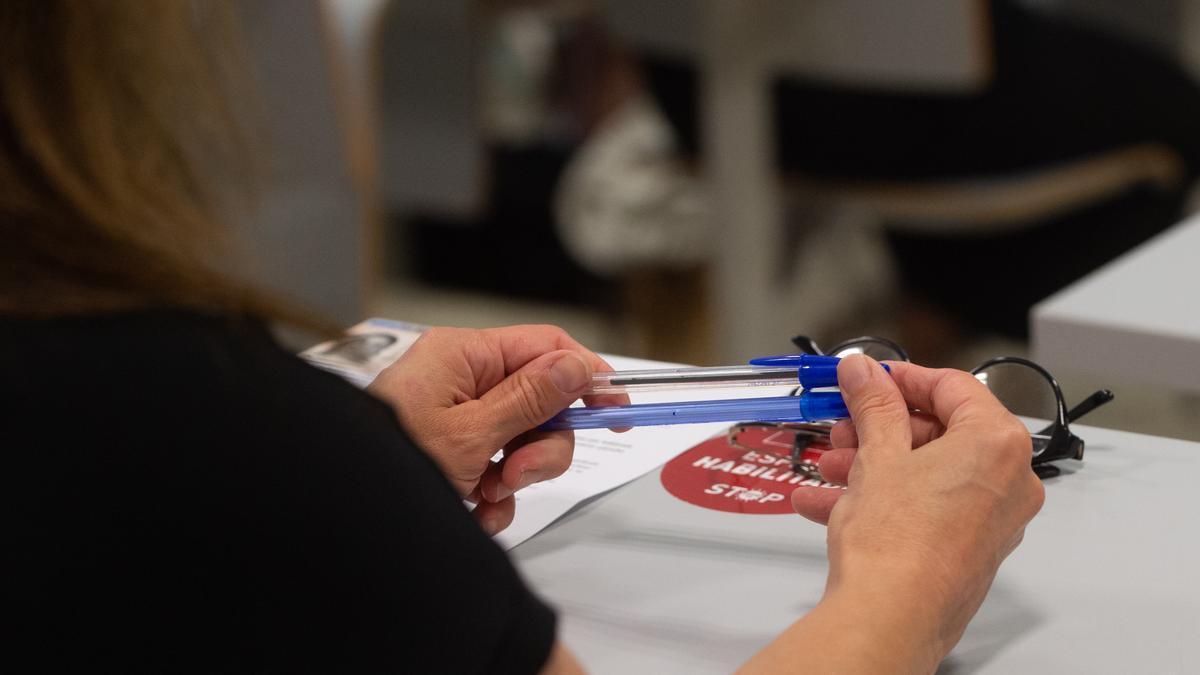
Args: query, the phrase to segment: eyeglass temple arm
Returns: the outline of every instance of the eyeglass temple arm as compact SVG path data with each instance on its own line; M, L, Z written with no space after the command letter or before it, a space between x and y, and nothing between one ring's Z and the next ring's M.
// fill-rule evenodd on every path
M1072 422L1114 399L1114 394L1110 390L1104 389L1096 392L1070 410L1067 414L1067 421Z
M802 335L798 335L790 339L792 343L800 350L805 353L820 355L823 353L814 340L808 336Z

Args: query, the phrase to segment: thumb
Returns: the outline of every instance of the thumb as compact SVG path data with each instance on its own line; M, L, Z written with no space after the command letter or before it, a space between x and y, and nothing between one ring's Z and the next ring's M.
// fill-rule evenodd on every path
M908 409L904 397L890 375L874 360L864 355L856 354L842 359L838 366L838 383L851 416L859 440L859 456L910 452L912 447L912 435Z
M480 407L488 432L494 434L494 445L498 448L517 436L538 426L577 400L590 383L593 369L578 353L567 350L559 350L538 357L507 377L479 398Z

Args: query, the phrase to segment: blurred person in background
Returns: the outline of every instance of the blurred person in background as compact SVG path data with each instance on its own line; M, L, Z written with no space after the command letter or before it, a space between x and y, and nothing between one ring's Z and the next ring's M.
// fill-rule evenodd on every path
M54 672L577 672L580 667L556 639L555 614L526 587L501 549L489 537L512 521L516 490L565 472L574 446L570 433L537 431L538 425L577 399L604 362L555 327L523 326L486 330L433 329L363 392L280 349L265 327L270 321L321 327L306 314L234 280L221 245L229 189L241 186L239 116L248 110L228 80L237 73L236 23L225 4L201 2L91 2L16 0L0 4L0 354L5 465L2 475L7 662ZM1030 469L1030 435L977 380L966 374L893 363L892 377L860 355L845 360L838 374L855 422L841 424L821 472L848 489L799 488L791 499L801 515L829 524L830 575L823 601L747 663L747 671L930 672L955 644L1042 501L1042 486Z
M942 91L801 72L780 65L772 77L775 162L782 187L804 186L807 195L879 188L884 192L938 195L937 188L988 187L1108 156L1124 162L1118 169L1143 178L1041 208L980 221L969 207L960 218L934 222L883 212L879 217L908 302L900 315L904 341L921 359L940 359L974 333L997 334L1016 339L1027 338L1027 314L1035 303L1180 220L1200 167L1200 88L1173 56L1102 27L1031 3L1014 0L972 0L979 17L973 37L989 66L976 89ZM700 171L704 156L700 96L702 60L677 46L690 40L699 51L702 36L660 40L667 46L629 41L606 25L605 3L531 2L479 4L492 8L489 39L521 43L510 23L539 24L545 62L531 78L542 82L537 105L558 132L558 150L571 157L545 178L554 190L537 192L539 214L553 209L554 226L563 248L578 264L600 278L625 279L647 269L694 270L716 255ZM781 265L801 259L794 247L805 244L802 234L780 235ZM705 292L699 275L691 287L663 295L689 299ZM937 12L925 3L899 3L898 13ZM516 232L527 228L525 220L510 219L495 226ZM1037 259L1037 274L1012 274L1014 267ZM661 12L676 17L699 12L701 3L683 3L693 9ZM871 49L852 33L844 49ZM946 277L978 279L976 284L944 284ZM514 165L506 167L530 183L534 176ZM909 41L938 40L937 36L909 35ZM1057 185L1053 189L1070 193L1079 186ZM990 209L1003 214L1009 203Z

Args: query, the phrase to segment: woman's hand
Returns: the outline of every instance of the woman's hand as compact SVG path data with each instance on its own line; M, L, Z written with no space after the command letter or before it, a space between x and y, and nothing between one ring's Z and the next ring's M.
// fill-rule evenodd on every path
M867 356L850 356L839 365L839 383L851 413L852 423L841 423L834 432L835 449L824 456L819 466L825 478L848 485L845 491L803 487L792 494L793 505L800 514L828 525L830 571L825 596L815 611L796 624L749 665L764 666L791 658L801 643L821 648L831 660L825 665L850 672L930 672L953 647L982 602L1002 561L1021 541L1025 526L1043 504L1043 486L1031 469L1031 441L1028 431L978 380L963 371L930 369L890 361L891 376Z
M413 439L430 454L459 493L477 504L474 514L490 535L510 525L515 509L514 492L533 483L560 476L570 465L575 440L571 431L540 431L537 427L576 400L589 385L593 372L613 370L604 361L569 337L563 330L552 326L517 326L483 330L431 328L398 361L383 371L367 390L390 405ZM588 405L628 404L628 396L588 397ZM503 448L503 460L493 463L490 459Z

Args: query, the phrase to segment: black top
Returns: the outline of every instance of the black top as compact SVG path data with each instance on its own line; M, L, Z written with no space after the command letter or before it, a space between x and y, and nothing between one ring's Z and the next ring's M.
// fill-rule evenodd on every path
M482 532L431 460L409 440L386 405L281 350L260 326L178 312L152 312L108 318L0 321L0 428L3 547L3 608L10 631L0 663L27 663L55 672L378 672L479 673L536 672L544 664L554 639L555 616L525 588L503 551Z

